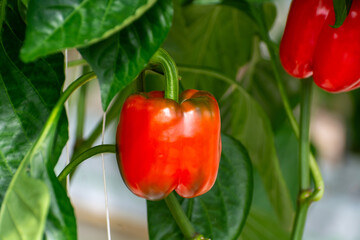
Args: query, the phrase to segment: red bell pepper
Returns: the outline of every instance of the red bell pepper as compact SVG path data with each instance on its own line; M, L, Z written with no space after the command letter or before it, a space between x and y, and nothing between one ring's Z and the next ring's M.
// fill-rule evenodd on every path
M186 90L181 94L179 103L169 99L164 99L164 93L159 91L147 93L141 93L130 95L125 102L122 110L116 136L117 142L118 163L122 177L128 188L135 194L149 200L158 200L164 198L174 190L181 196L187 198L195 197L205 193L213 186L217 175L221 151L220 126L220 114L218 105L214 97L209 92L193 90Z
M280 46L280 56L281 62L285 70L291 75L298 78L305 78L312 75L315 82L318 86L330 92L341 92L351 90L360 86L360 0L353 0L349 14L342 25L338 28L330 27L336 23L332 0L294 0L291 5L283 37Z

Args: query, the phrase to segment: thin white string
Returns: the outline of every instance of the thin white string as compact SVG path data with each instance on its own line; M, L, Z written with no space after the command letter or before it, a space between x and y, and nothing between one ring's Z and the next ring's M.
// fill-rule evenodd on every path
M107 230L107 234L108 240L111 240L110 221L109 215L108 198L107 192L106 177L105 166L104 155L103 153L101 154L102 160L103 179L104 185L104 190L105 204L106 216ZM102 135L102 139L101 141L103 145L104 143L104 138L105 126L106 118L106 114L104 111L103 116Z
M70 163L70 159L69 144L69 139L66 144L66 158L65 167ZM67 77L68 67L68 49L65 49L65 80L66 82ZM70 174L68 174L66 178L66 188L68 192L68 196L69 194L70 178ZM65 108L67 111L68 113L69 109L69 104L67 100L65 103ZM64 84L64 89L66 89L65 83Z

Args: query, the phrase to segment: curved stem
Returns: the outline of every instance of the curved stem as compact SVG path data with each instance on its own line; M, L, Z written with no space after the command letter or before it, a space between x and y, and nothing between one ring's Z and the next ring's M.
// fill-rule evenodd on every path
M175 193L171 193L164 199L174 219L181 230L181 231L187 239L193 239L196 235L195 229L194 228L189 220L185 214L174 194Z
M90 72L83 75L76 80L68 86L68 87L62 94L57 104L61 105L65 104L64 103L67 99L75 90L89 81L96 78L96 76L94 72Z
M319 168L317 164L314 156L313 153L310 153L310 168L315 187L309 198L309 200L314 201L319 201L323 197L325 188L324 186L324 182Z
M149 65L161 65L162 69L165 74L166 81L166 89L165 93L171 93L170 95L164 97L178 101L178 76L175 62L173 60L169 54L163 49L159 49L150 61ZM124 101L127 96L126 94L119 93L114 102L110 107L106 113L106 126L111 123L114 119L118 117ZM90 148L94 143L101 133L102 129L102 118L93 130L88 138L84 140L79 148L74 152L73 156L75 157L84 150ZM68 65L70 66L71 61Z
M151 59L149 63L151 65L160 65L165 75L166 83L165 94L165 98L174 100L174 101L178 102L179 91L177 90L179 89L178 76L176 65L174 61L171 57L164 49L160 48L154 55Z
M105 144L106 145L101 145L93 147L78 155L66 166L58 176L58 180L63 183L63 182L66 178L66 176L72 172L80 163L89 158L95 155L108 152L109 153L115 153L116 151L116 147L115 145Z

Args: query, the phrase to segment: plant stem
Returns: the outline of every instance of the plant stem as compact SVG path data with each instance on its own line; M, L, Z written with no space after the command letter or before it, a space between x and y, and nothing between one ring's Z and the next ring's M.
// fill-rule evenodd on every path
M78 60L69 61L68 63L68 67L74 67L87 64L86 60L82 59L78 59Z
M309 138L310 116L312 88L312 79L304 79L300 81L302 87L301 94L300 119L300 135L299 148L300 170L300 185L301 191L305 191L309 190L310 186L309 158L310 146Z
M296 215L294 223L294 226L291 237L292 240L302 240L303 233L305 225L307 215L307 211L309 207L310 203L310 201L306 201L301 204L298 204Z
M195 237L196 233L194 228L182 209L179 203L174 194L175 193L171 193L164 199L173 217L184 235L187 239L191 239Z
M174 101L178 102L179 91L177 90L179 89L178 76L176 65L174 61L171 57L164 49L160 48L154 55L151 59L149 63L150 67L152 65L160 65L165 75L166 83L165 94L165 98L174 100Z
M85 86L81 87L79 96L78 97L77 112L77 116L76 135L76 140L75 144L78 144L82 142L83 138L84 127L85 117L85 110L86 112L85 106L85 102L87 89L87 85L83 85Z
M310 147L309 134L311 107L312 83L312 79L302 79L301 82L301 96L300 119L300 130L299 153L299 160L300 166L299 170L300 180L300 193L298 197L297 209L291 237L292 240L301 240L303 235L304 227L306 220L307 210L311 202L308 199L311 193L310 186L310 178L309 159Z
M66 176L74 170L80 163L89 158L95 155L108 152L109 153L115 153L116 151L116 145L105 144L101 145L90 148L76 156L62 171L59 175L58 179L63 185L65 184Z

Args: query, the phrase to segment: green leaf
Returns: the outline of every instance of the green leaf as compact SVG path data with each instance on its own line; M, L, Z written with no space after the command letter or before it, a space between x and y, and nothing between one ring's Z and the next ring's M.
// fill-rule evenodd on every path
M335 15L335 22L333 26L331 27L337 28L341 26L345 20L349 13L352 2L352 0L333 0Z
M293 202L293 206L295 207L297 202L299 190L299 145L298 140L295 135L289 123L285 120L286 122L280 127L276 130L275 135L275 143L279 158L280 162L280 166L289 189L291 197Z
M60 183L57 178L53 169L54 167L49 160L46 173L44 170L44 180L49 187L50 185L49 191L50 190L51 201L45 229L45 239L68 240L77 240L77 228L76 221L73 208L65 190Z
M242 234L239 240L275 240L273 239L280 240L289 240L289 233L285 231L275 222L274 222L272 218L262 211L252 207Z
M63 49L86 46L106 38L129 25L147 11L157 0L118 0L108 1L86 0L68 0L64 1L56 0L31 0L28 4L27 19L28 26L26 30L26 39L23 47L21 51L21 59L27 62L32 61L37 58L57 52Z
M79 49L81 54L87 61L97 75L100 83L101 95L103 110L107 109L108 105L116 94L130 83L141 71L145 67L152 56L161 45L165 39L170 28L173 14L172 1L166 0L160 0L139 19L129 26L118 33L98 43L85 48Z
M225 5L238 8L240 10L246 14L252 19L254 20L253 16L251 12L251 7L249 1L245 0L223 0L218 3L224 5Z
M176 5L173 26L168 37L164 44L164 48L169 52L179 66L189 65L205 67L215 69L235 79L239 68L250 60L252 48L252 39L255 32L253 21L243 12L231 7L216 5L191 5L181 8ZM181 83L187 88L191 88L208 90L219 99L229 87L224 84L219 84L218 80L213 78L208 78L204 81L198 81L205 77L199 74L180 72L182 79Z
M16 239L33 240L42 239L48 209L50 202L50 196L46 185L42 181L26 176L25 163L16 177L16 181L10 187L1 209L0 216L0 238L5 239L18 240Z
M267 25L267 29L271 29L276 19L277 14L277 10L275 4L271 2L265 2L262 4L265 20L265 21Z
M270 203L266 193L262 186L260 177L258 175L255 171L254 178L254 192L252 205L249 216L240 239L263 240L281 239L288 240L290 237L290 229L286 229L280 224L275 212ZM294 208L296 205L299 187L298 156L298 142L289 124L286 119L282 126L279 126L275 133L275 143L280 163L280 167L289 190Z
M276 81L273 74L273 71L270 60L261 60L256 63L252 76L250 76L250 82L246 88L248 92L261 106L271 121L272 127L275 131L284 124L284 120L287 119L284 107L277 85ZM290 101L291 107L295 107L299 103L300 97L300 80L290 77L285 71L281 71L281 75L286 91L288 97Z
M191 199L183 199L179 197L182 207L194 225L196 231L208 238L225 240L230 239L236 239L240 234L245 222L250 208L252 196L252 170L249 157L244 147L236 140L226 135L222 135L222 153L218 175L216 182L212 189L207 193L199 197ZM148 213L149 235L151 240L160 239L184 239L164 201L147 201Z
M223 129L226 133L230 134L242 142L248 151L254 167L258 172L260 176L271 203L281 223L286 229L290 229L291 227L294 214L294 210L289 192L280 169L279 160L276 151L274 141L274 137L269 119L263 110L254 99L241 88L238 88L238 91L235 91L221 102L222 116L226 116L222 123Z
M30 64L25 64L18 58L21 45L24 38L25 26L19 15L16 1L10 1L6 7L6 18L2 27L0 43L0 97L1 104L0 109L0 199L1 206L0 225L0 239L38 239L38 235L42 238L44 230L48 233L57 234L56 239L72 239L76 234L75 218L71 204L64 191L54 190L58 183L54 173L53 169L68 138L67 131L68 126L65 112L61 117L58 125L54 121L54 132L56 131L56 144L52 147L53 138L48 141L50 154L44 151L41 155L33 151L34 156L29 156L29 152L34 146L50 113L60 96L64 78L63 65L64 59L61 53L44 59L40 59ZM49 229L53 225L57 225L56 229ZM30 171L33 176L28 176Z

